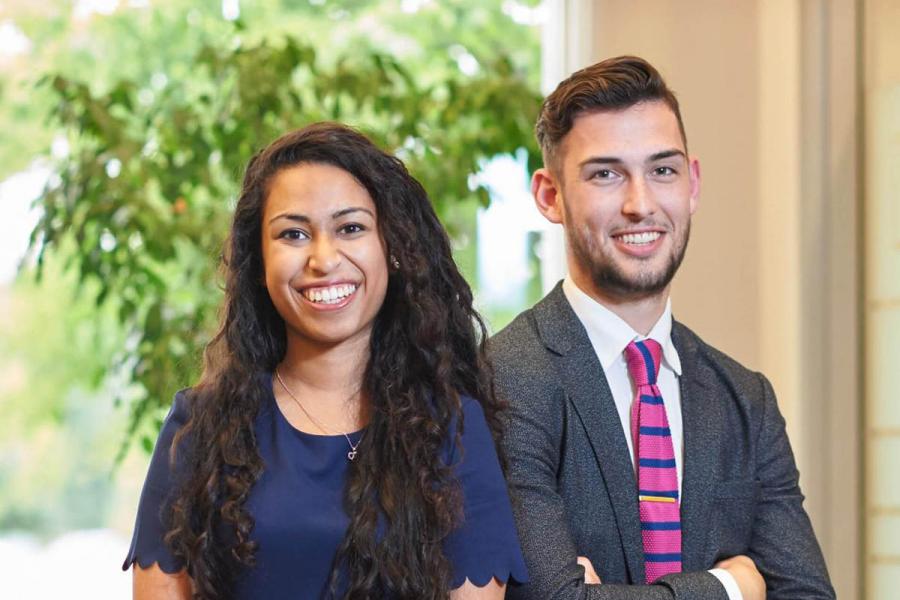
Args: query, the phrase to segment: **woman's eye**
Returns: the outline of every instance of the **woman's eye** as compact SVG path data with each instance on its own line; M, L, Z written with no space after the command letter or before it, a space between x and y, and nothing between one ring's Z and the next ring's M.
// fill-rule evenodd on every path
M279 236L280 238L297 241L303 239L307 236L299 229L289 229L282 232Z
M354 223L344 224L340 229L340 232L346 234L353 234L361 232L365 230L365 229L362 225Z

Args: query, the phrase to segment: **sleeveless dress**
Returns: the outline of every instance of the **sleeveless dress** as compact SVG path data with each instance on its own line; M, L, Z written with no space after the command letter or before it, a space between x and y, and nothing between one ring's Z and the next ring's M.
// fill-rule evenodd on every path
M349 464L347 454L350 449L344 435L326 436L304 433L291 426L277 406L272 390L272 374L260 375L260 385L265 388L264 400L255 423L258 446L266 469L252 489L246 504L255 521L250 539L257 541L256 566L240 569L233 597L240 599L261 598L271 599L326 598L333 560L350 521L343 508L343 492ZM451 441L443 452L446 463L452 465L464 495L462 524L443 541L443 550L453 566L452 589L461 586L466 579L481 587L495 577L502 582L527 582L527 572L517 537L509 499L489 429L478 401L462 397L463 428L461 439L462 452ZM184 564L171 555L163 541L165 531L161 517L176 479L169 464L169 450L175 433L189 418L184 391L178 393L160 432L141 495L132 542L123 570L137 562L144 569L155 563L168 574L184 569ZM349 435L355 445L362 431Z

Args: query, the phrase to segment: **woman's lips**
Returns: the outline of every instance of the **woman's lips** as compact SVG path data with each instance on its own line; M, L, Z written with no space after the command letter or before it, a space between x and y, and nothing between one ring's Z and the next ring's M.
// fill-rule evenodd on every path
M356 283L341 283L321 286L312 286L301 289L300 293L308 303L318 309L327 310L337 309L347 305L351 301L359 287Z

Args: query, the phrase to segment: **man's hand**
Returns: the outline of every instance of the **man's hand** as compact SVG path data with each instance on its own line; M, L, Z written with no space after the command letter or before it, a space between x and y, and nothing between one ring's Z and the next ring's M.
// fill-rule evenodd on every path
M601 581L589 559L583 556L577 556L577 563L585 568L585 584L600 584Z
M766 596L766 585L763 578L757 569L753 560L744 555L738 555L722 561L716 564L714 568L720 568L726 570L733 576L739 587L744 600L765 600Z

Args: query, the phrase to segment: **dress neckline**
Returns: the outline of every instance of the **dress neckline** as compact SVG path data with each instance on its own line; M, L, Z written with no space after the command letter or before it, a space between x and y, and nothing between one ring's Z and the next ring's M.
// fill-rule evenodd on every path
M268 372L265 378L266 395L271 405L271 408L280 422L290 430L305 438L317 440L338 440L346 444L347 440L343 433L333 434L320 434L308 432L295 427L287 418L282 411L275 397L274 390L274 372ZM365 426L360 429L346 433L355 443L362 435L367 427Z

